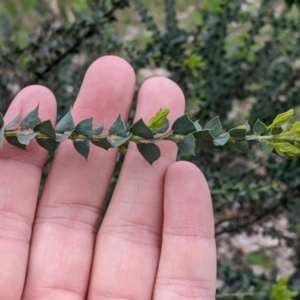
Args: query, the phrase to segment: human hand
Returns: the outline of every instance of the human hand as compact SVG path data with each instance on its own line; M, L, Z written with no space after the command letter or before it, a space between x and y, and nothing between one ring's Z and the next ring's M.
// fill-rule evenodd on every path
M212 205L208 186L201 172L192 164L185 162L175 162L177 149L175 144L165 141L158 144L163 155L151 167L137 150L135 144L129 146L115 191L103 222L98 232L100 211L113 173L117 152L113 150L106 151L97 147L91 147L88 162L74 150L71 142L66 141L60 145L40 199L37 201L42 170L47 154L34 140L25 151L14 147L4 141L5 145L0 151L0 300L35 299L55 300L104 299L215 299L216 261ZM135 76L130 66L120 58L109 56L98 59L88 70L72 112L76 124L84 118L93 117L96 125L105 120L108 128L120 113L125 120L130 110L134 88ZM176 84L165 78L151 78L142 85L139 94L135 120L142 118L147 122L161 107L169 107L171 111L169 117L171 123L184 112L184 96ZM56 108L54 95L42 86L31 86L22 90L15 98L5 116L6 123L20 113L24 116L39 104L39 113L42 120L51 119L55 124Z

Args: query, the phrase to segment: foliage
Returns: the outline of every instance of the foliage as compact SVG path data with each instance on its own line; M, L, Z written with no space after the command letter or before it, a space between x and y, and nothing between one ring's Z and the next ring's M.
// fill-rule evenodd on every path
M298 155L299 124L295 120L300 118L299 51L300 43L298 1L269 0L253 1L240 0L234 1L196 1L164 0L165 14L163 21L158 19L162 9L155 1L135 0L96 0L58 1L58 8L49 8L48 1L20 0L21 5L15 8L14 1L5 0L0 3L1 19L0 52L0 110L4 113L15 94L23 87L33 83L47 85L58 98L58 119L67 115L64 126L56 128L63 138L66 124L70 125L68 111L78 92L84 73L92 61L103 54L115 54L126 58L133 66L138 75L139 85L145 78L141 78L143 69L164 69L170 78L179 84L185 94L189 119L186 115L179 121L187 124L186 140L177 144L185 153L179 154L178 159L191 161L202 169L209 182L214 202L217 242L231 241L232 237L242 233L254 235L260 228L264 236L273 238L293 250L292 260L295 270L290 279L291 286L299 293L300 264L299 260L300 254L299 157L283 158L279 155ZM265 293L261 296L232 296L226 299L268 299L267 293L276 282L275 277L256 276L237 259L232 261L232 268L222 267L227 258L220 256L218 276L225 282L218 292L218 298L227 293L248 293L252 290ZM49 121L35 123L36 129L21 140L23 147L33 137L46 133L54 138ZM185 146L193 141L188 133L191 119L200 121L193 126L201 126L194 138L200 140L195 151ZM75 132L91 134L91 121L75 125ZM280 218L288 219L287 228L283 231L273 225ZM148 136L149 132L140 120L138 125L132 126L133 135L143 127L142 134ZM76 144L75 149L86 156L86 142ZM127 37L130 26L140 30L136 37ZM115 183L123 160L122 155L117 164L113 180ZM271 146L279 156L272 153L263 156L258 150L257 144L265 151L272 151ZM42 146L54 152L57 144L52 143L52 149L39 139ZM233 145L249 155L233 152ZM291 107L295 116L286 124L281 124L291 117ZM181 14L184 9L188 16L184 21ZM92 129L101 134L101 125ZM112 134L118 133L119 125L113 128ZM231 143L221 146L228 136ZM16 119L11 125L19 124L22 120ZM1 135L8 135L1 125ZM24 117L20 126L27 127L26 123ZM135 108L135 101L131 113L131 123ZM126 139L126 134L123 130L119 135ZM220 150L213 153L209 148L213 147ZM175 131L182 126L173 125ZM19 139L11 139L16 143L20 143ZM142 145L139 151L146 152ZM224 133L222 128L231 129ZM193 11L187 9L192 5ZM120 118L117 124L122 124ZM152 133L155 128L151 125Z

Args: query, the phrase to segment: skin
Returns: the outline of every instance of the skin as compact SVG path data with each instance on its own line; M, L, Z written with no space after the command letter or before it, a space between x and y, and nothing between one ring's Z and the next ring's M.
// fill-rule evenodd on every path
M216 257L212 203L207 182L198 168L187 162L176 162L177 147L171 141L158 143L163 157L150 166L138 152L135 144L130 144L113 197L102 225L98 230L100 211L111 180L117 155L115 150L106 151L93 146L87 162L75 151L69 141L61 143L42 193L38 200L40 179L47 154L34 140L25 151L14 147L4 141L0 155L0 299L13 300L41 300L118 299L122 300L165 299L215 299L216 271ZM95 61L87 71L73 109L75 124L84 118L93 117L95 126L105 120L108 129L120 112L125 121L129 115L136 77L130 65L119 57L107 56ZM135 121L142 117L147 122L160 108L169 107L171 111L169 115L170 124L184 113L184 96L179 87L167 78L152 78L145 81L139 92ZM49 90L41 86L29 86L21 91L13 101L5 116L6 123L20 113L24 116L39 104L39 114L42 120L50 119L55 124L56 100Z

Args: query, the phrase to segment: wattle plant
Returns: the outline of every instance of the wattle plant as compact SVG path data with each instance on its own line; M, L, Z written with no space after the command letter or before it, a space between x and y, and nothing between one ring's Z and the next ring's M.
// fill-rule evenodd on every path
M291 109L276 116L272 123L267 125L258 119L251 128L248 122L231 129L227 132L223 132L223 128L218 116L212 119L203 127L199 124L199 120L193 121L185 114L176 120L168 132L169 122L167 118L169 112L168 108L160 109L150 120L146 125L142 118L130 126L126 126L120 115L109 129L107 135L102 134L105 124L103 123L93 128L93 118L84 119L75 126L71 109L54 127L49 120L43 121L38 117L38 106L22 119L20 114L6 125L0 112L0 147L4 138L11 144L24 150L34 138L41 147L42 147L54 155L60 142L71 140L77 152L87 160L91 143L104 149L117 148L121 152L125 153L129 142L134 142L142 156L151 164L160 157L160 150L156 143L165 140L174 142L180 150L194 156L196 147L210 149L216 149L231 141L242 153L248 153L250 141L255 141L259 142L261 149L273 151L282 156L300 156L300 122L290 123L295 110Z

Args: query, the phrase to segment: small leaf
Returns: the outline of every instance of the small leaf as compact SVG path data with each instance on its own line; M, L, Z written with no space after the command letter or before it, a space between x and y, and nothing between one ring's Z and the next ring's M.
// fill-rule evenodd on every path
M202 130L200 131L194 132L192 133L194 136L196 140L207 141L213 141L214 139L214 138L210 132L210 130Z
M221 146L225 145L228 141L230 136L228 132L221 134L220 136L214 139L213 144L216 146Z
M11 128L17 124L21 121L21 115L16 116L12 121L11 121L6 125L4 127L5 131L6 130Z
M277 115L276 117L273 121L271 125L271 127L280 126L284 124L289 121L292 117L294 113L294 110L292 109L289 110L283 113Z
M151 130L154 134L157 133L163 133L167 131L169 127L169 123L168 119L166 119L163 121L163 125L161 127L157 128L150 128Z
M21 134L17 136L17 138L19 142L20 143L24 145L28 146L31 140L35 138L35 136L39 133L35 132L34 133L26 134Z
M38 106L26 116L21 123L20 127L21 129L25 129L34 128L36 124L37 124L41 121L39 117L38 116L38 112L39 106Z
M283 132L283 129L280 127L273 127L271 131L272 136L273 135L277 135Z
M138 121L131 126L130 131L133 135L141 137L147 139L153 139L153 134L152 132L147 126L142 119L139 119Z
M283 277L274 285L273 285L271 290L270 293L271 300L292 300L298 293L295 291L289 290L288 285L289 278L287 277Z
M93 135L99 135L103 132L105 125L105 123L103 123L97 126L98 127L93 128Z
M262 140L260 143L260 147L263 152L267 147L269 144L270 143L266 140Z
M150 120L148 124L148 126L151 130L154 129L154 130L162 127L165 123L165 121L170 111L170 109L168 108L163 108L165 109L160 109Z
M120 114L109 130L109 134L112 135L117 135L122 137L126 137L126 127L122 119L121 115Z
M178 134L187 135L197 130L194 124L187 115L188 114L185 114L177 119L173 124L171 129L172 129L174 134Z
M287 143L283 142L273 143L269 142L270 145L272 145L277 153L282 156L298 156L300 153L300 151L297 146L295 146L286 142Z
M2 141L4 137L4 128L2 128L4 127L0 128L0 149L2 146Z
M127 137L116 140L114 140L110 141L110 143L114 148L118 147L122 145L128 141L132 135L132 134L128 135Z
M37 143L42 147L48 151L51 155L54 155L56 150L58 146L58 143L54 140L50 138L46 138L48 139L37 139Z
M179 149L183 152L191 155L195 155L195 139L193 135L193 134L189 133L191 134L186 135L183 139L177 142L177 145Z
M57 124L55 128L56 131L61 133L66 132L73 131L75 128L75 126L71 112L71 109Z
M265 133L267 130L267 126L262 122L258 119L254 125L253 129L255 133L260 134Z
M218 116L211 120L205 125L204 129L209 129L210 132L212 136L216 137L220 135L222 132L222 126Z
M69 132L59 135L57 135L55 140L58 142L62 142L68 139L72 133L73 132Z
M236 139L244 139L246 135L246 128L232 128L234 129L230 129L229 132L230 136Z
M294 123L292 127L291 131L295 133L300 133L300 121L299 121L295 123Z
M74 147L79 154L81 154L87 161L88 157L90 148L90 141L88 140L84 140L82 141L74 141L73 143Z
M160 141L169 136L174 133L172 132L174 131L169 131L171 132L168 132L158 137L151 140L151 142L155 143Z
M104 149L107 150L113 147L109 141L108 142L106 137L104 138L98 139L94 141L91 142L96 146Z
M93 118L89 118L89 119L82 120L81 122L76 125L75 130L79 135L82 135L86 137L90 140L93 138Z
M3 127L4 123L4 119L2 114L0 111L0 129Z
M142 156L146 159L148 163L152 165L154 161L156 161L160 156L160 150L158 146L154 144L148 143L141 143L137 144L137 147Z
M25 150L26 149L26 145L22 144L19 142L17 137L15 136L8 136L10 137L6 137L7 142L11 144L12 145Z
M248 142L244 140L239 140L235 142L235 144L236 148L242 152L243 153L247 154L249 153L249 149Z
M198 131L202 130L202 126L200 124L198 119L197 121L196 121L193 123L196 129L196 131Z
M249 124L247 120L244 124L246 131L247 134L251 129L250 125Z
M39 132L49 137L54 140L56 139L56 136L55 131L52 125L50 120L47 120L37 124L33 129L35 132Z

